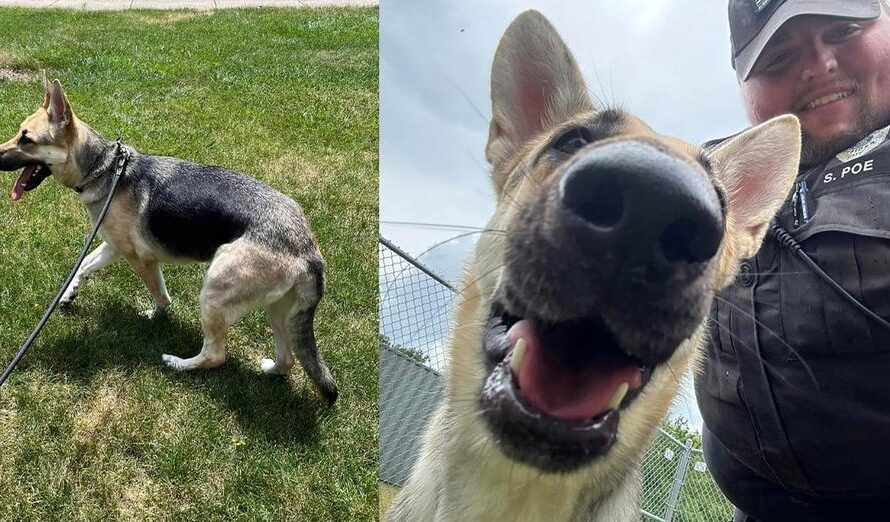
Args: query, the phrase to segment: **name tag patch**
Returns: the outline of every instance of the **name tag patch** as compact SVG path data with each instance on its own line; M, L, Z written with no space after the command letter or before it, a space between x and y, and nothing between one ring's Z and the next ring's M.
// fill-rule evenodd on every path
M824 184L828 184L851 177L874 171L874 159L870 159L868 160L854 163L842 166L840 169L833 172L828 172L823 176L822 183Z

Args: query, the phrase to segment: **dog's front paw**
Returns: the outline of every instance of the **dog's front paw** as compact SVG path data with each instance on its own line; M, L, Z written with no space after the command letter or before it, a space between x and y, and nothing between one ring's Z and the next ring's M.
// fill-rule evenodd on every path
M151 309L144 310L140 312L139 311L139 315L144 317L148 319L153 319L165 313L167 309L165 308L160 309L158 308L153 308Z
M167 354L162 354L162 360L165 365L170 368L179 371L183 371L187 370L192 369L190 365L183 359L179 357L173 355Z
M161 355L161 360L166 364L168 368L172 368L175 370L184 370L182 362L183 362L181 358L165 353ZM141 315L145 315L144 311Z
M260 363L261 369L265 374L274 375L284 375L288 374L293 364L287 366L283 365L278 365L275 360L268 358L263 358Z
M67 289L60 299L59 304L62 308L66 308L70 307L75 298L78 296L78 286L73 285Z
M162 354L162 360L167 367L178 371L185 371L197 369L207 369L217 367L225 362L225 355L209 355L202 353L194 357L188 359L184 359L170 354Z

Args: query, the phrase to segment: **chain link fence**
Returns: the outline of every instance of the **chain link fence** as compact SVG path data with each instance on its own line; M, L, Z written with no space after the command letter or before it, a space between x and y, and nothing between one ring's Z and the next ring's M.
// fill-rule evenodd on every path
M399 487L406 481L419 451L421 435L440 399L443 385L441 377L446 365L446 343L450 327L452 301L455 291L452 286L381 236L379 244L380 390L380 481ZM644 494L641 505L642 519L669 522L720 522L733 520L733 508L719 490L708 472L700 447L691 440L681 441L661 428L644 459Z

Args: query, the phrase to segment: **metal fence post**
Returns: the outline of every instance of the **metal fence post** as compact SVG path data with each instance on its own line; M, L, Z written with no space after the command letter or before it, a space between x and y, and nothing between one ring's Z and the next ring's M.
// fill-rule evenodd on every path
M671 522L673 516L676 509L681 488L684 482L692 448L692 441L687 439L684 446L683 451L666 504L664 519L667 522Z

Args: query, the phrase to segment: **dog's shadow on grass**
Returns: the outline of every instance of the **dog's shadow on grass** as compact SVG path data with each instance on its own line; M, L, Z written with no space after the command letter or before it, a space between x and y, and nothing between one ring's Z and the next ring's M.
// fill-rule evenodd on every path
M318 423L333 412L320 397L301 386L293 386L291 378L264 375L231 356L220 368L190 372L177 372L166 368L161 361L161 353L171 353L185 357L197 354L204 338L198 326L184 323L171 314L164 314L151 319L141 315L135 307L104 304L97 306L77 306L63 312L55 321L62 324L61 332L38 343L26 359L28 366L38 365L86 384L102 369L120 368L129 373L141 367L156 368L167 379L199 388L226 409L232 412L242 428L269 443L291 445L318 445Z

